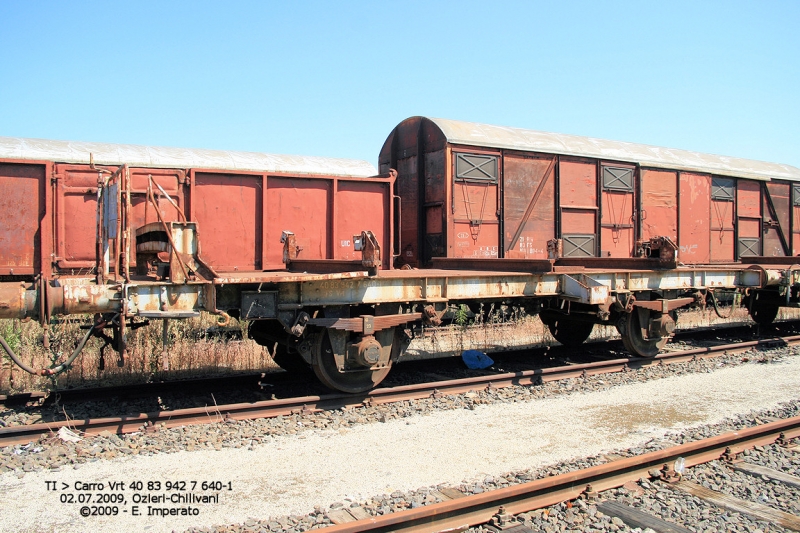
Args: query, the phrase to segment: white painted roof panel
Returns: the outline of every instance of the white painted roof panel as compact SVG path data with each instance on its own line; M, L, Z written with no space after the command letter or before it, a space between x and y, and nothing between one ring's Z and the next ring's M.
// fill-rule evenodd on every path
M692 171L761 180L778 179L800 181L800 169L793 166L654 146L571 135L545 132L435 118L430 118L443 132L449 143L527 151L532 151L604 159L615 161L637 163L642 166Z
M271 172L301 175L319 175L357 177L366 177L376 175L378 170L371 163L361 160L290 155L279 155L263 153L147 146L90 142L48 140L10 137L0 137L0 159L41 160L68 163L88 164L91 153L96 164L105 165L118 165L127 164L132 167L226 170L231 172L240 171Z

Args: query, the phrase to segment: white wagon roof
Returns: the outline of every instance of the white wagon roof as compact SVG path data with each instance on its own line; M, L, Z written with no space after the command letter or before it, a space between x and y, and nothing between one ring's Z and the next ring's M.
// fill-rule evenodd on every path
M376 175L378 170L371 163L361 160L291 155L278 155L264 153L146 146L138 145L72 141L64 141L9 137L0 137L0 159L41 160L67 163L88 164L92 155L95 163L101 165L118 165L127 164L131 167L227 170L232 172L239 171L271 172L303 175L321 175L351 177L366 177Z
M642 166L692 171L761 180L778 179L800 181L800 169L789 165L773 163L632 143L506 127L435 118L428 118L440 128L449 143L526 151L532 151L636 163Z

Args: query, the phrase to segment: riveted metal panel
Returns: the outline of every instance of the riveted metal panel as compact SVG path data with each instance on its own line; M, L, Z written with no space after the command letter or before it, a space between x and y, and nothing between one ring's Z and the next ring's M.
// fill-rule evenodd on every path
M729 229L720 229L712 228L711 237L711 258L712 262L730 262L734 260L734 232L732 227Z
M435 205L426 207L426 234L442 234L443 230L443 205Z
M761 184L757 181L740 179L737 183L736 188L737 230L737 257L761 255L762 218L761 207Z
M229 174L200 172L195 174L191 200L193 216L199 225L203 259L213 268L219 271L248 271L261 269L262 265L263 183L263 175ZM285 229L299 233L296 229L284 226L292 226L298 219L302 220L306 210L299 204L294 211L296 218L281 219L276 217L272 220L284 224L278 231ZM273 247L280 247L276 239ZM313 216L314 210L309 210L309 216Z
M453 153L453 160L455 171L452 195L452 257L500 257L499 240L499 232L498 157L491 155Z
M484 181L488 181L492 183L497 183L498 179L498 157L488 155L476 154L456 153L455 176L455 180Z
M561 214L561 222L562 234L593 234L596 230L596 211L582 210L576 210L564 208Z
M56 216L56 259L63 268L90 268L94 266L96 257L97 198L97 188L98 170L92 170L88 165L56 165L57 182L55 218Z
M681 172L679 180L680 195L679 200L679 260L686 264L702 264L710 262L711 258L711 201L710 196L711 176Z
M446 151L442 149L434 152L424 154L424 216L425 220L424 241L424 257L426 262L435 257L442 257L447 255L444 236L445 206L447 193L446 166Z
M757 218L740 218L738 226L738 237L756 238L760 238L762 231L761 219Z
M764 188L762 196L762 213L764 218L763 231L763 256L780 256L791 255L790 230L791 207L790 203L791 191L791 184L787 182L773 181L764 184Z
M428 204L432 202L445 202L445 150L438 151L424 154L425 190L425 203Z
M55 259L60 270L66 272L94 267L96 258L97 194L98 170L94 170L88 165L59 165L55 169L56 180L55 197ZM131 227L134 229L159 220L154 207L147 199L147 190L150 178L168 194L182 209L186 209L184 189L181 185L184 175L183 171L167 169L153 169L131 168ZM172 204L154 187L155 202L165 222L178 221L179 214ZM110 171L117 170L113 167L100 167ZM130 262L135 265L135 255Z
M424 241L425 251L426 257L432 258L445 256L444 241L443 233L439 232L437 233L426 233Z
M734 234L735 216L735 192L734 181L730 179L713 177L712 182L711 213L711 262L728 262L734 260L735 250ZM717 199L714 194L714 187L717 183Z
M328 180L317 180L298 178L269 176L267 183L267 225L266 230L267 268L282 268L283 250L280 240L283 230L295 233L296 243L300 248L297 259L320 259L329 258L329 252L331 229L331 214L330 207L332 182Z
M562 236L565 256L586 256L587 251L592 257L597 254L596 238L598 209L597 182L597 162L581 160L566 160L562 158L558 164L559 182L560 232ZM588 236L592 236L592 243L587 242Z
M634 214L635 210L635 197L634 192L620 189L603 189L602 195L601 229L600 238L600 257L632 257L636 238Z
M503 159L503 189L504 247L506 257L514 258L547 259L547 241L555 237L555 162L553 157L528 157L505 155Z
M642 238L648 239L660 236L666 236L677 242L678 232L678 182L676 172L652 170L643 170L642 175L642 210L641 214Z
M41 244L40 239L40 220L45 216L44 188L45 180L45 167L41 165L0 164L0 211L2 218L0 225L0 275L33 275L40 271Z
M596 163L566 160L562 159L559 164L559 193L560 205L564 207L568 206L573 208L584 207L597 208L596 173Z
M420 188L417 163L419 159L415 156L397 159L397 167L398 175L396 183L397 194L402 198L401 216L401 232L400 239L401 247L399 261L416 267L421 258L419 247L420 230L419 225Z
M757 218L762 216L761 207L761 183L750 180L738 180L736 189L737 199L737 217Z
M367 230L372 231L381 248L383 268L388 268L391 255L391 246L388 227L391 196L390 185L387 183L373 182L365 180L350 180L338 179L335 201L335 219L334 224L336 234L332 244L333 259L342 260L362 260L361 251L356 251L353 242L353 236Z
M800 253L800 184L793 184L792 201L792 255L796 255Z
M463 221L455 221L453 230L455 234L455 245L452 257L496 258L499 257L498 235L498 225L494 223L474 225Z

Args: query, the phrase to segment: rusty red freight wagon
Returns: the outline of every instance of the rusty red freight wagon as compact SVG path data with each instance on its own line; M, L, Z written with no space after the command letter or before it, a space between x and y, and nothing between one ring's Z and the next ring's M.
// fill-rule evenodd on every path
M679 260L685 264L727 263L745 258L756 263L759 257L792 256L800 252L800 169L784 165L622 142L425 117L412 117L399 124L384 142L379 161L381 171L392 167L398 170L397 191L403 202L400 262L414 266L431 265L434 258L514 258L521 259L574 258L637 258L655 255L653 246L667 239L676 246Z
M112 329L111 344L124 360L127 331L146 320L187 318L206 310L226 322L232 317L251 322L249 332L287 370L311 368L322 383L336 390L360 393L377 385L401 357L418 325L438 325L453 306L515 306L540 316L558 341L573 345L585 341L595 324L616 325L629 352L651 358L668 342L681 308L717 304L720 293L741 298L758 324L770 324L780 307L800 307L800 266L796 265L800 170L793 167L623 143L416 117L397 126L381 150L379 176L369 163L348 160L0 138L0 319L35 318L46 327L56 314L94 314L94 321L69 358L43 370L27 367L0 336L2 349L26 371L50 375L66 370L90 337Z
M241 152L40 140L0 137L0 279L56 276L91 272L96 265L98 180L106 180L122 166L126 167L114 194L129 192L131 231L158 222L159 211L166 222L178 221L182 216L194 222L202 236L202 257L217 272L284 269L282 231L292 232L298 259L354 261L357 255L352 236L369 226L381 243L392 238L390 176L374 177L376 170L367 161ZM116 255L110 254L110 269L116 269ZM130 266L136 266L136 253L129 253ZM156 206L148 200L148 190L152 191Z

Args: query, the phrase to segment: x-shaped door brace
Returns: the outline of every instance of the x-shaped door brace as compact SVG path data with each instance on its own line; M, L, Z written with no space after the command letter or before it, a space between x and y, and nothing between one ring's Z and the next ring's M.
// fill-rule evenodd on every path
M612 178L604 184L605 188L621 190L631 190L631 184L625 178L633 173L632 169L628 169L604 167L604 169Z
M739 238L740 250L740 256L759 256L758 247L760 240L753 238Z
M458 173L457 177L462 179L476 176L465 176L465 175L474 171L477 171L483 174L488 178L492 180L496 180L496 177L484 170L483 167L488 164L496 161L495 157L489 156L485 158L479 158L475 156L471 156L471 158L467 158L467 156L461 154L457 154L458 159L471 166L466 171ZM473 162L483 160L479 163Z
M589 257L594 256L594 236L564 236L563 238L565 242L570 244L575 247L565 256L584 255ZM589 250L585 247L591 245L592 250Z

